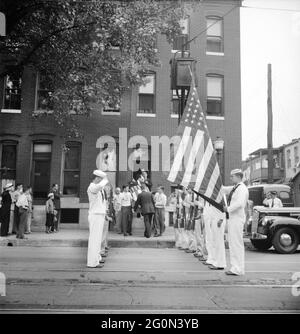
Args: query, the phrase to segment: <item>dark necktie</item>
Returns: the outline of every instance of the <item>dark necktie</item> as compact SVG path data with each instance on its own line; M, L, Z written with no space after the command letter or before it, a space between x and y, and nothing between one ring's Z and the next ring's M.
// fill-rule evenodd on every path
M232 196L234 192L240 184L236 184L233 188L229 194L228 199L228 205L229 207L232 197Z
M274 207L274 199L272 199L272 203L271 207Z

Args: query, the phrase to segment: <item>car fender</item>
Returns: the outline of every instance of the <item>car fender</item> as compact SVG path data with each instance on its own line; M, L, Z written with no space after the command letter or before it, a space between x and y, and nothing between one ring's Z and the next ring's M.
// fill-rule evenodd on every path
M276 228L280 226L281 227L289 227L287 226L295 227L299 234L300 232L300 221L296 218L280 216L271 216L267 218L269 219L267 220L271 220L272 222L270 226L270 229L272 233L273 233Z

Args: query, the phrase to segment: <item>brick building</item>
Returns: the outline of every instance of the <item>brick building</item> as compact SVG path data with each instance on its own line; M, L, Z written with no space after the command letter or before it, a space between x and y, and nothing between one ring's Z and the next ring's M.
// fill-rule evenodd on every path
M240 66L240 0L211 1L207 0L198 3L190 14L189 19L182 22L184 28L183 35L177 38L172 46L168 44L164 36L158 36L158 49L162 66L149 72L147 84L127 92L123 95L120 107L102 108L94 105L90 119L82 118L79 122L84 135L81 140L64 141L63 133L57 129L50 115L43 119L31 117L33 113L43 109L43 95L46 90L41 77L33 69L27 68L19 75L8 75L0 84L0 100L1 104L0 123L0 149L1 185L10 180L32 185L35 199L36 220L43 225L43 204L51 183L58 183L63 192L62 201L62 226L72 226L86 227L88 206L86 190L91 178L91 171L97 167L102 168L104 162L116 167L116 172L110 172L109 176L114 185L122 185L132 178L132 172L120 171L119 162L124 163L124 159L119 159L119 152L127 147L119 137L119 128L127 129L128 138L139 135L147 139L149 145L153 136L166 136L171 137L176 134L178 122L178 99L170 89L170 60L181 47L181 43L206 30L189 47L190 55L197 60L196 73L198 80L198 90L202 105L207 114L207 121L211 137L213 141L219 137L224 139L223 160L225 184L229 184L229 173L231 169L241 167L241 89ZM143 157L139 166L148 170L154 186L163 184L168 195L171 190L171 186L161 172L151 171L151 163L143 163ZM128 145L133 147L127 150L128 156L141 150L147 155L151 156L151 147L142 141L138 143L129 140ZM109 136L104 141L102 136Z

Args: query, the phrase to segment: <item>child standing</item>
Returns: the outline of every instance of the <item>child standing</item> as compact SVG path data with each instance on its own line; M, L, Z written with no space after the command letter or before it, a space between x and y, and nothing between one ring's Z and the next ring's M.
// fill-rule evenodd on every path
M53 193L49 193L48 195L48 199L46 202L46 233L52 233L52 230L54 227L55 209L54 204L54 195Z

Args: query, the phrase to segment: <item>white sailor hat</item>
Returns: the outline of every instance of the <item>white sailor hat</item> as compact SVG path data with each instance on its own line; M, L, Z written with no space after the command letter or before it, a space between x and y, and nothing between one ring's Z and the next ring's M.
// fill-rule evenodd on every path
M94 169L93 174L99 177L105 178L107 175L106 173L98 169L99 170L95 170Z
M9 183L7 183L4 187L5 191L6 190L10 188L14 186L13 185L10 181Z
M239 175L243 175L243 171L240 169L233 169L230 174L231 176L239 174Z

